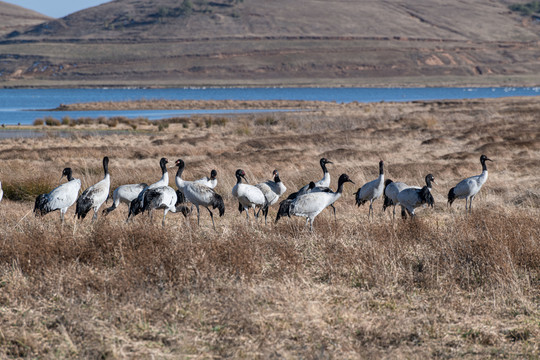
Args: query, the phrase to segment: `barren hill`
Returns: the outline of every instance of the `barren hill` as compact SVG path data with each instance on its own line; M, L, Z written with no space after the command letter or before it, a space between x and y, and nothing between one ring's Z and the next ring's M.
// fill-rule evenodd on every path
M540 21L509 10L509 1L495 0L465 0L457 2L438 0L399 1L335 0L320 1L258 0L231 1L227 0L117 0L10 34L0 44L0 52L21 55L1 63L0 85L137 85L148 86L201 85L422 85L467 85L540 84L540 73Z
M37 12L15 5L0 1L0 36L11 32L17 29L23 28L26 26L31 26L51 20L51 18Z

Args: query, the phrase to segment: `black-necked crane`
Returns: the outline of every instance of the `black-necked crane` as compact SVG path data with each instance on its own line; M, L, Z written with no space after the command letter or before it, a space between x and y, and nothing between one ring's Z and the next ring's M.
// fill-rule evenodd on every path
M64 223L64 214L67 212L68 208L74 204L78 196L81 185L80 179L73 178L71 168L65 168L62 173L62 177L66 175L68 182L60 185L47 194L38 195L35 201L34 212L36 216L40 215L42 216L53 211L60 210L61 218L61 222Z
M493 161L485 155L481 155L480 160L482 167L482 173L478 175L467 178L461 181L454 187L449 190L448 197L448 203L450 207L455 200L456 199L465 199L466 203L465 209L467 212L467 202L469 212L473 211L472 210L472 202L474 198L488 178L488 172L486 164L486 161Z
M110 176L108 168L109 159L106 155L103 159L104 178L102 180L86 189L79 197L76 204L76 214L79 219L84 219L89 211L93 209L94 212L92 220L94 222L97 218L97 213L102 204L106 201L109 195L110 185Z
M358 190L355 194L356 203L357 207L362 205L368 201L370 202L368 216L369 218L370 214L373 218L373 208L372 203L377 199L383 194L384 188L384 162L381 160L379 163L379 177L376 179L366 183L361 187Z
M428 174L425 178L426 185L420 189L411 188L407 188L399 192L397 196L398 204L404 207L412 218L415 216L415 208L416 208L424 204L426 204L433 207L434 201L431 191L432 183L435 184L435 180L432 174Z
M141 183L139 184L127 184L119 186L113 191L113 203L110 207L103 210L102 212L103 216L107 215L118 207L121 202L129 206L132 201L138 197L142 190L148 186L146 183Z
M354 184L347 174L342 174L339 178L337 192L328 191L312 192L299 196L290 203L288 213L297 216L306 217L306 226L309 221L311 232L313 229L313 222L316 216L328 206L332 204L340 198L342 194L344 183L349 182Z
M162 209L164 210L162 222L162 226L165 226L165 218L168 212L181 212L186 216L186 207L179 204L177 195L178 193L174 189L167 185L147 189L144 193L144 203L141 212L149 211L151 219L152 217L152 211L156 209Z
M326 166L328 164L333 164L333 163L325 158L321 158L320 161L320 165L323 171L323 177L321 180L314 182L315 186L318 187L329 187L331 182L331 178ZM308 190L309 184L308 184L299 189L299 192L304 193Z
M237 181L235 185L232 190L232 194L239 202L243 207L246 212L247 219L249 222L249 209L252 208L254 212L254 216L257 218L260 211L268 206L266 199L262 191L258 188L256 186L242 183L242 178L247 182L245 177L245 173L242 169L238 169L235 173ZM256 208L260 209L256 212Z
M274 170L272 176L273 174L273 180L268 180L264 182L254 185L261 190L265 197L268 205L263 210L263 214L265 217L265 226L267 221L268 209L269 207L277 202L280 196L286 192L286 187L281 180L279 176L278 170Z
M222 197L214 191L211 186L215 187L217 184L217 170L212 170L209 178L204 178L193 181L187 181L182 179L182 175L185 168L185 162L181 159L177 159L176 164L178 167L177 173L175 179L176 184L178 188L179 196L181 193L183 198L178 202L188 201L197 208L197 215L198 225L200 225L200 206L205 207L209 212L212 220L214 231L215 229L215 224L213 214L209 207L214 209L218 209L220 217L224 215L225 209L224 203Z
M214 189L217 185L217 172L214 168L210 173L210 177L204 177L193 182L198 183L206 186L212 189Z
M397 195L403 190L408 188L421 189L420 187L416 186L411 186L405 183L401 182L394 182L390 179L385 180L384 194L384 198L383 211L385 211L387 207L392 206L393 208L393 218L395 218L395 208L398 203ZM402 205L401 209L401 213L402 217L406 218L406 213L404 208Z
M276 224L281 217L287 216L290 217L289 208L290 210L290 205L296 198L300 196L308 193L316 187L315 183L313 181L309 183L307 188L301 188L298 192L292 193L285 199L280 202L279 207L275 221ZM334 213L335 216L335 210Z
M224 215L225 210L225 206L222 197L218 194L211 188L207 186L196 182L192 182L194 183L185 184L183 191L186 200L191 203L196 207L197 211L197 221L200 226L200 213L199 208L200 206L205 207L209 212L212 220L214 231L215 229L215 224L214 220L213 213L210 209L211 206L214 209L218 209L220 217Z
M160 158L160 165L162 176L158 181L144 188L130 204L129 214L126 222L129 222L130 218L140 213L144 206L144 195L146 191L155 188L164 186L168 186L169 182L169 175L167 169L168 158Z

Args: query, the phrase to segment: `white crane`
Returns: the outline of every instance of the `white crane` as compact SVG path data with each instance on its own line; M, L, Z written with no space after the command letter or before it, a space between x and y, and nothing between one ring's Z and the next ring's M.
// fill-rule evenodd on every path
M64 222L64 215L70 206L74 204L77 198L81 185L81 181L72 177L72 168L65 168L62 173L62 177L66 175L68 182L60 185L47 194L38 195L35 201L34 214L42 216L53 211L60 210L62 225Z
M161 186L147 189L144 194L144 204L141 212L149 211L152 219L152 210L157 209L163 209L164 211L163 215L162 226L165 226L165 217L169 211L174 213L181 212L186 216L187 214L187 208L179 204L177 194L179 193L169 186Z
M290 203L289 212L291 215L306 217L306 226L309 221L311 232L313 229L313 221L318 214L328 206L332 204L341 197L344 183L349 182L354 183L347 174L343 174L339 177L338 184L338 188L336 192L329 191L311 192L299 196Z
M401 182L394 182L390 179L385 180L384 197L383 211L385 211L387 207L392 206L393 208L393 218L395 218L395 208L398 203L397 196L402 190L409 188L420 189L420 187L416 186L411 186L405 183ZM401 206L401 213L402 217L406 218L406 213L404 208L405 207Z
M404 207L412 218L415 216L415 208L416 208L424 204L426 204L433 207L434 201L431 192L432 183L435 184L435 180L432 174L428 174L425 178L426 185L420 189L411 188L407 188L399 192L397 196L398 204Z
M450 207L455 199L465 199L466 203L465 209L467 212L467 201L468 203L468 209L470 213L472 210L472 202L474 198L488 178L488 172L487 167L485 161L493 161L485 155L481 155L480 160L482 167L482 173L478 175L467 178L461 181L454 187L449 190L448 197L448 203Z
M79 219L84 219L89 211L93 209L94 212L92 222L97 219L97 213L102 204L106 201L109 195L110 187L110 175L108 169L109 159L106 155L103 159L104 178L102 180L86 189L79 197L77 200L76 209L76 214Z
M169 182L169 175L166 166L168 162L168 158L160 158L160 166L162 173L162 177L156 182L144 188L130 204L129 214L126 222L129 222L130 218L140 213L144 206L144 195L146 191L155 188L164 186L168 186Z
M268 206L267 201L263 193L260 189L255 186L247 184L242 184L242 178L247 182L245 178L245 173L242 169L238 169L235 174L237 181L235 185L232 190L232 195L237 198L239 202L243 207L246 212L247 219L249 222L249 208L252 208L254 212L254 216L257 218L260 211ZM256 208L259 208L259 211L255 212Z
M384 190L384 162L381 160L379 163L379 177L376 179L364 184L363 186L359 188L357 192L355 193L356 197L356 205L360 206L369 201L370 203L368 217L371 215L373 218L373 208L372 203L382 195Z
M264 182L254 185L261 190L265 197L268 205L263 211L263 215L265 216L265 226L267 222L268 208L277 202L280 196L286 192L286 188L279 176L278 170L274 170L272 176L273 174L273 180L268 180ZM241 212L241 203L239 209Z
M204 177L200 179L193 181L196 183L202 184L212 189L214 189L217 185L217 172L214 168L212 171L211 169L210 177Z
M104 216L108 215L111 211L115 210L119 205L121 203L127 204L129 208L130 202L137 198L138 194L145 188L148 186L146 183L142 183L138 184L128 184L122 185L116 188L113 192L113 203L111 207L107 208L102 211L102 215Z

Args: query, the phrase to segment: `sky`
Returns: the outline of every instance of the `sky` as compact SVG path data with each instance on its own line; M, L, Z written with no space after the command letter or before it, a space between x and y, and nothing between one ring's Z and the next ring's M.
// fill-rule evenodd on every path
M45 15L56 18L60 18L77 11L111 1L112 0L2 0L2 1L13 4L36 11Z

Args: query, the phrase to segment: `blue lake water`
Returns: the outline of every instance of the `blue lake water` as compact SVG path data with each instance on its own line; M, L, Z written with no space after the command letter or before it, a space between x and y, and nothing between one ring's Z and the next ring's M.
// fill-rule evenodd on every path
M513 96L540 96L540 87L499 87L495 88L184 88L150 89L129 88L123 89L0 89L0 124L31 124L35 119L50 116L59 119L67 115L72 118L87 117L100 117L124 116L129 118L144 117L153 120L178 116L189 116L197 114L222 114L248 112L255 110L148 110L126 111L83 111L55 112L43 110L55 108L61 104L68 104L84 102L138 100L142 99L191 100L293 100L332 101L346 103L355 101L364 103L381 101L398 102L420 100L441 100L483 98L493 98Z

